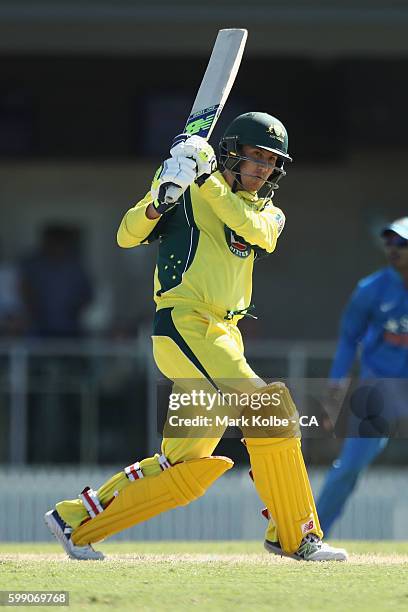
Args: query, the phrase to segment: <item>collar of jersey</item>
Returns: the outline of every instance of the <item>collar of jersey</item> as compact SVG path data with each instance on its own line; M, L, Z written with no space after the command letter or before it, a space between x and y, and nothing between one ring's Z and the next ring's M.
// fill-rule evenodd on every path
M242 190L236 192L236 195L252 203L257 203L257 208L261 208L264 204L264 199L259 198L256 192L249 192ZM226 186L230 188L228 184L221 173L221 172L217 171L216 174L217 178Z

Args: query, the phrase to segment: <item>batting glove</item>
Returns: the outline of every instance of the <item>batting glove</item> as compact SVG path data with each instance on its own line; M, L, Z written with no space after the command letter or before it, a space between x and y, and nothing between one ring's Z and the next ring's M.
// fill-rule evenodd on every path
M171 157L163 162L157 171L152 182L150 191L153 199L153 206L159 214L164 214L173 208L178 202L180 198L187 188L194 182L197 177L197 167L195 161L186 157Z
M217 161L215 153L211 145L202 137L195 135L189 137L187 134L181 134L174 139L170 153L172 157L183 156L193 159L197 165L197 173L196 182L200 187L205 181L217 168Z

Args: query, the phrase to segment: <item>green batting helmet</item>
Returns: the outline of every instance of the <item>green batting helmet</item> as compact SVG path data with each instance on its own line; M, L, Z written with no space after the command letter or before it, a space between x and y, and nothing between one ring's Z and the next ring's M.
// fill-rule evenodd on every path
M278 157L276 166L263 189L264 194L258 193L263 197L268 197L273 190L278 188L278 182L286 173L283 169L284 161L293 161L288 152L288 135L285 127L278 119L264 112L248 112L235 118L227 128L220 142L220 169L232 171L240 183L239 168L239 162L245 159L242 155L242 145L251 145L275 153Z

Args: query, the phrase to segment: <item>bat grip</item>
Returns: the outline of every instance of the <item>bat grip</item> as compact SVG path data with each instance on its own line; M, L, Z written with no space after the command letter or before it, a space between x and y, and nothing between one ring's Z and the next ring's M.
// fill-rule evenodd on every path
M182 195L184 190L179 186L172 183L167 183L162 187L165 187L164 196L159 198L167 204L174 204L179 200Z

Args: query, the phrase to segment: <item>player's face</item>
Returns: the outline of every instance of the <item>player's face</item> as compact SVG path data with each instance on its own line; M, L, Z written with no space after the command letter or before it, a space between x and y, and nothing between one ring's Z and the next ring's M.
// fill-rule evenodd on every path
M386 255L389 262L396 270L408 270L408 240L404 239L394 232L387 232L384 238L384 242Z
M241 182L245 190L249 192L255 192L260 189L271 174L275 166L278 159L277 155L271 152L249 145L243 145L241 153L242 157L247 158L240 163L240 170Z

